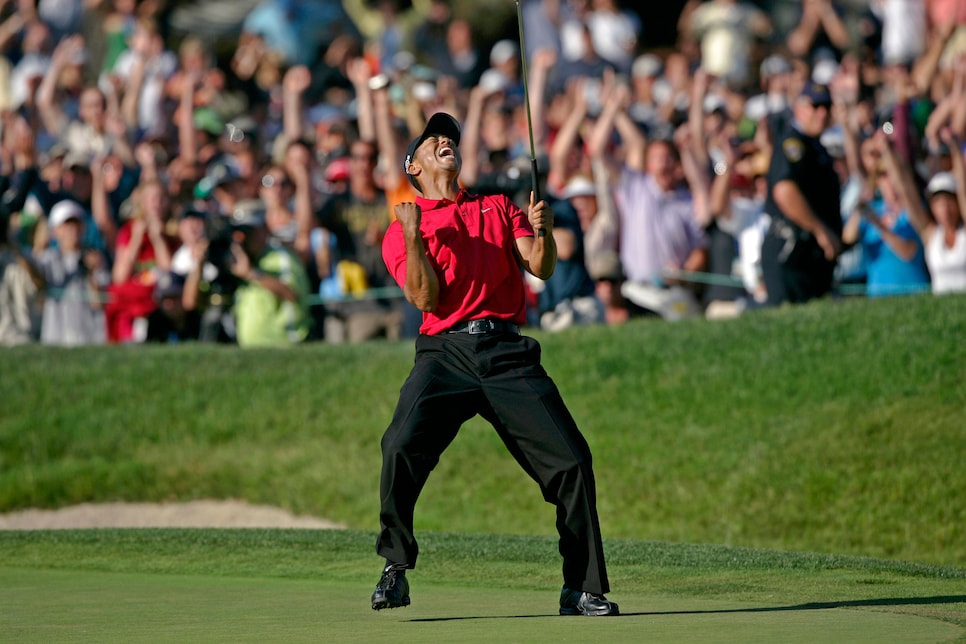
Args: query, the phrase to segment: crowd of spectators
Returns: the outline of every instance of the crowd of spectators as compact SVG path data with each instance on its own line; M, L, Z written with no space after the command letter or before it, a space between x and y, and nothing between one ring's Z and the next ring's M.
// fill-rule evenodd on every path
M35 341L64 345L196 340L283 346L310 340L349 342L414 335L419 313L401 298L381 259L381 241L396 204L415 198L400 161L407 144L435 111L447 111L462 121L463 184L474 193L505 193L521 206L529 199L531 158L521 56L526 55L533 128L542 192L554 208L558 266L549 281L528 280L530 324L551 330L592 323L618 324L634 316L732 316L769 303L759 252L770 216L764 211L776 130L795 120L794 106L813 84L828 89L831 117L820 141L835 161L841 185L841 238L835 238L835 292L879 296L966 291L966 177L961 140L966 139L966 1L692 0L682 4L675 47L651 47L646 16L615 0L521 0L527 51L519 51L515 14L502 13L504 37L489 42L449 0L249 1L227 48L190 29L175 30L165 0L0 0L0 345Z

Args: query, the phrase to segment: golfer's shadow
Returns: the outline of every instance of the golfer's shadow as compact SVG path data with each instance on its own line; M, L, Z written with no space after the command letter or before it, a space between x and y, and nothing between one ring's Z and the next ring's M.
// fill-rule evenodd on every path
M764 613L791 611L826 610L840 608L872 607L966 603L966 595L945 595L941 596L901 598L886 598L821 602L811 602L794 605L729 609L664 611L622 612L621 617L640 616L728 614ZM435 622L490 619L520 619L556 617L555 613L550 614L486 616L472 616L421 618L406 620L412 622Z

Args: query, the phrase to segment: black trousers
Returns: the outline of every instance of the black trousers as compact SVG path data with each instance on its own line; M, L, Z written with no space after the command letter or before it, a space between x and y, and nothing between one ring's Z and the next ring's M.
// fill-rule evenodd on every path
M785 302L802 303L825 296L831 291L835 264L827 260L818 244L813 239L799 240L792 252L788 252L787 241L770 231L764 237L761 250L762 275L767 294L767 306L777 306Z
M466 421L478 413L491 423L516 461L538 483L546 501L555 505L564 583L569 588L598 593L609 592L596 505L596 492L590 450L551 379L540 364L540 346L534 339L511 333L476 335L459 333L417 337L414 367L403 386L394 416L382 440L383 462L381 480L381 532L377 540L377 553L390 561L415 567L419 548L413 533L413 517L416 500L440 456Z

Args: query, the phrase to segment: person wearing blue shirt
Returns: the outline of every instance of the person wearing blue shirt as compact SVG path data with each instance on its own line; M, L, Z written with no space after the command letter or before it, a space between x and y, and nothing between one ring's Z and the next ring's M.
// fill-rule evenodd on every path
M856 243L861 246L866 263L867 275L867 296L872 297L927 292L931 283L925 262L922 243L905 210L898 210L881 196L871 201L861 201L853 212L843 229L843 241L848 244Z

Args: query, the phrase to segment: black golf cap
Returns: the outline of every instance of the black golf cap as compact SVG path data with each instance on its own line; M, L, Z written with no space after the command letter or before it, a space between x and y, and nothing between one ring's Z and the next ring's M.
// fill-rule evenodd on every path
M408 173L408 168L415 155L417 148L428 138L434 135L445 135L458 145L460 141L460 126L458 121L452 116L444 112L437 112L430 117L422 133L409 144L404 162L404 172L413 186L421 192L420 188L414 176Z

